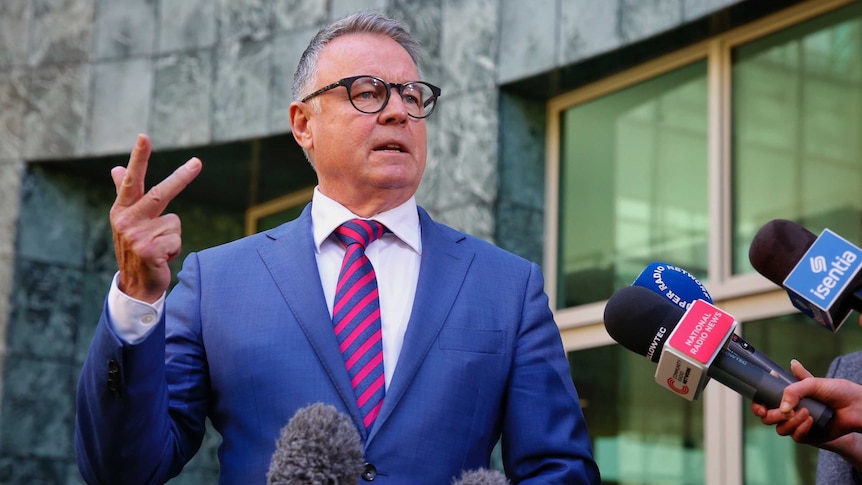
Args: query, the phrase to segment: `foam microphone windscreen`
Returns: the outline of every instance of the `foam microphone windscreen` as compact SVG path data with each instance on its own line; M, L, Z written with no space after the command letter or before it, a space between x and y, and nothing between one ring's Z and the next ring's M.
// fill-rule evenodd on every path
M268 485L305 485L328 484L338 485L357 484L364 469L364 447L358 432L350 418L337 410L334 406L321 403L316 403L298 410L283 429L272 457L267 477Z
M504 474L496 470L482 469L464 471L459 479L453 480L452 485L510 485L510 483Z
M604 312L604 325L609 335L617 342L628 349L640 355L647 356L654 362L658 362L661 353L656 351L650 352L650 348L660 348L685 313L683 309L669 303L660 295L646 288L638 286L629 286L617 290L607 302Z
M753 267L762 275L779 286L783 286L783 282L815 241L817 236L801 226L791 221L782 219L775 219L764 225L754 237L749 250L749 259Z

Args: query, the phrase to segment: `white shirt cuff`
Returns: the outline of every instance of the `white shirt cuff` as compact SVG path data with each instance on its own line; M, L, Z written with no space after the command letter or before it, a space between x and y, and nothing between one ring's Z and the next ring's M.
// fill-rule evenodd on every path
M151 304L131 297L123 293L118 286L119 271L114 276L108 296L108 319L118 337L130 344L137 344L146 338L160 320L164 307L166 292L157 301Z

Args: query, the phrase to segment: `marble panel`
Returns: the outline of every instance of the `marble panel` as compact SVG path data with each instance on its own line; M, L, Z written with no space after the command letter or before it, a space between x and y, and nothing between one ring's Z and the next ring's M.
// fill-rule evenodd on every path
M159 0L158 43L158 53L166 53L212 47L217 41L216 1L211 0Z
M60 482L66 485L87 485L80 473L76 464L73 460L71 463L67 463L66 468L66 478L64 482Z
M187 53L176 53L156 60L154 86L154 97L150 127L153 144L160 148L168 147L204 145L210 142L212 137L211 123L213 82L213 50L198 50Z
M682 16L683 11L682 0L620 0L620 34L623 40L628 43L637 41L664 32L680 25L683 21Z
M29 165L21 186L21 205L18 228L17 257L37 261L61 264L81 269L84 259L85 222L86 202L78 182L74 179L46 172L36 165Z
M149 55L154 51L156 24L156 0L97 0L94 37L94 51L96 59L109 59L126 58L136 55Z
M7 484L67 484L68 463L62 460L50 459L39 459L17 456L11 456L13 452L5 452L0 455L0 483Z
M542 209L521 206L507 201L501 201L497 207L497 213L505 216L496 218L495 222L496 230L496 244L502 248L519 255L542 266L543 260L545 239L544 238L544 219L545 215Z
M420 69L421 77L436 85L440 85L440 80L444 78L441 54L442 5L438 2L429 2L421 0L392 0L389 16L402 22L407 29L420 45L422 49L422 58L420 62Z
M440 143L443 148L439 162L439 208L445 211L457 207L479 203L492 204L496 200L498 185L498 115L496 90L489 89L481 91L475 90L448 100L443 110L441 105L440 119L441 133Z
M503 93L500 99L500 150L499 163L500 189L499 198L508 200L520 205L541 210L545 204L545 170L546 108L544 102L530 100Z
M272 6L270 0L218 0L216 13L219 42L237 39L259 41L268 36L272 29Z
M21 179L23 172L23 164L18 161L0 160L0 259L10 260L14 255L15 232L19 214Z
M339 19L351 13L362 10L373 10L382 12L385 11L387 4L387 0L330 0L330 7L332 19Z
M556 35L558 19L556 5L556 0L535 0L528 2L517 0L502 0L499 40L500 44L498 55L498 73L500 83L505 83L530 76L550 69L554 66L556 58Z
M498 45L497 28L499 21L499 3L495 0L446 0L443 7L441 51L440 62L444 70L444 77L438 81L445 92L454 93L477 87L492 87L496 79L496 61L498 57Z
M145 132L148 126L153 79L152 62L149 58L134 58L96 64L93 73L94 95L87 153L94 154L119 153L128 153L133 145L138 134Z
M106 297L115 273L102 272L100 273L83 273L80 283L81 287L80 302L77 315L75 319L74 338L74 364L80 368L85 360L90 348L100 316L104 307Z
M84 196L85 205L82 209L83 213L84 235L84 270L88 272L106 272L112 274L117 270L117 265L114 251L112 230L110 225L109 214L112 205L116 197L116 190L110 178L109 170L106 170L94 179L79 178L79 185L87 187Z
M51 66L32 70L30 74L27 110L24 116L24 157L28 160L71 157L79 155L83 152L85 139L91 70L87 63Z
M441 128L442 112L442 103L430 117L426 119L426 128L428 144L427 150L426 167L415 197L418 204L433 214L440 205L440 193L439 186L441 166L441 161L447 154L447 148L444 143L444 139L448 139L444 135Z
M561 3L559 55L558 63L562 65L571 64L582 60L614 49L621 46L622 42L618 31L619 5L617 1L572 0Z
M230 41L219 46L216 63L216 79L213 98L213 139L220 141L233 140L262 135L266 133L269 102L270 70L270 57L271 45L267 42L248 42Z
M685 21L695 20L730 6L734 4L742 2L744 0L683 0L683 4L684 12L683 16Z
M27 41L29 32L30 18L32 11L32 2L28 0L6 0L0 3L0 67L4 67L27 64Z
M27 100L26 73L23 68L12 68L8 70L0 70L0 160L7 159L18 159L22 154L22 132L24 112Z
M167 482L167 485L196 485L214 483L218 483L218 470L208 470L193 468L185 468L179 475Z
M480 203L476 204L470 204L459 207L441 211L435 214L435 220L463 232L487 241L491 243L495 243L494 232L495 232L493 207L489 205Z
M0 430L0 447L5 454L27 459L68 458L74 456L74 382L80 370L72 366L40 358L23 358L6 356L3 372L3 400L1 405L4 426ZM29 482L10 482L11 483L46 483L38 481Z
M90 56L95 0L32 0L33 11L29 41L29 61L31 65L39 66L51 63L61 63L87 61Z
M58 265L35 262L27 259L19 258L16 263L14 287L12 291L12 313L7 330L6 343L8 355L18 355L52 360L73 358L75 351L74 343L81 302L82 280L81 271Z
M278 35L272 40L272 60L271 101L269 105L270 133L290 132L289 106L293 99L292 93L293 85L293 79L299 60L307 45L318 29L314 28Z
M272 4L274 24L273 28L275 32L285 31L304 30L314 27L316 29L321 27L327 20L327 3L319 0L274 0Z

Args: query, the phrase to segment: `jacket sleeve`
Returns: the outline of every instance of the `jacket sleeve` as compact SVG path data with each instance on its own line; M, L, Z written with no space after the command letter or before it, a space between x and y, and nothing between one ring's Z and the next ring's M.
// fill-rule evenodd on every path
M543 279L537 265L531 263L520 327L518 333L513 367L507 394L502 436L504 467L514 483L526 484L541 483L600 484L600 474L592 454L592 447L585 420L573 382L560 336L543 289Z
M148 337L134 345L125 343L114 333L105 306L78 382L76 401L76 432L75 441L78 469L89 484L160 484L177 475L198 449L205 431L207 375L203 348L198 337L199 321L196 310L192 308L181 313L186 318L176 318L166 336L166 317L173 299L169 298L160 322ZM182 281L172 292L182 293L192 291L197 277L195 254L185 261Z

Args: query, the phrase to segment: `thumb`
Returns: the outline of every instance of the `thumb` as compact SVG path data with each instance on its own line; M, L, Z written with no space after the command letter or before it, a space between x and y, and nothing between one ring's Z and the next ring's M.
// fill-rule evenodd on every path
M116 189L118 193L125 176L126 172L126 168L121 166L117 166L112 169L110 173Z
M813 377L813 374L806 369L798 360L792 358L791 363L791 371L793 375L797 378L801 380L806 378Z

